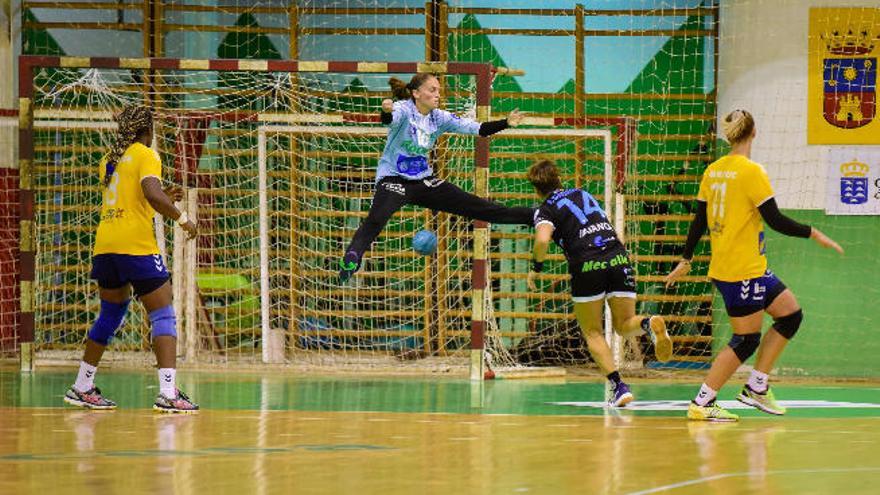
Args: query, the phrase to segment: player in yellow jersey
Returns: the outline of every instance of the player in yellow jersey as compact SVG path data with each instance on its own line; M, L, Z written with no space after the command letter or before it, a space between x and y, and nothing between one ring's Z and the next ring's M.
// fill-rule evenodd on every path
M762 166L750 159L752 143L756 135L755 122L750 112L736 109L722 120L725 136L732 146L730 153L711 164L704 172L697 198L697 213L689 231L682 259L666 278L667 287L689 272L695 247L707 228L710 232L711 258L708 275L723 297L733 331L729 344L716 357L701 389L690 405L687 416L691 420L736 421L739 417L719 407L715 400L717 393L741 364L757 351L756 365L737 399L770 414L781 415L786 411L776 401L769 387L768 375L787 343L797 332L803 317L802 311L793 293L768 269L764 249L763 222L784 235L812 239L822 247L833 248L843 255L843 248L816 228L798 223L779 212L766 171ZM761 340L761 327L765 310L775 322Z
M172 197L179 200L182 195L179 188L164 190L161 185L161 164L158 154L150 148L153 134L153 118L150 109L140 106L127 106L117 117L118 131L114 145L99 166L99 176L103 191L101 214L94 247L91 277L97 281L101 303L99 315L88 333L85 352L76 381L65 395L64 401L75 406L93 409L114 409L116 404L103 396L100 390L94 386L94 377L101 358L111 338L122 325L129 306L132 290L148 313L151 324L154 350L157 359L160 388L154 406L158 411L189 413L197 411L199 407L176 387L176 323L168 274L155 238L153 219L156 212L179 223L191 239L197 235L196 225L174 206Z

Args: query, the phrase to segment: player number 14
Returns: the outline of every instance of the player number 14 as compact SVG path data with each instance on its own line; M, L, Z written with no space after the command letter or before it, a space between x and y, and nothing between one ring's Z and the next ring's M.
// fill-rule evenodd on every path
M560 209L567 208L579 221L582 225L586 225L588 222L588 216L593 213L598 213L605 219L605 213L594 199L589 195L582 191L581 190L582 198L583 208L580 207L568 198L565 198L559 201L556 206Z

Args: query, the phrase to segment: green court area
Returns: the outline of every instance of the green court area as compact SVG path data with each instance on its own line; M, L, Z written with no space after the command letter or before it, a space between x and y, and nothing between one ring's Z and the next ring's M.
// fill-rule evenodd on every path
M445 377L406 378L298 376L286 371L235 373L227 371L183 371L177 383L203 406L198 415L168 415L151 411L157 381L152 371L101 371L96 381L106 395L119 402L119 410L108 412L87 411L63 405L61 397L73 379L74 370L42 370L29 376L11 370L0 372L0 493L33 494L126 493L215 494L378 494L576 494L780 494L875 493L880 477L880 388L872 386L782 383L775 390L790 409L785 417L773 417L747 409L736 409L743 421L719 424L686 421L683 409L699 384L656 380L632 381L637 400L624 410L603 409L604 384L583 378L554 381L497 380L477 383ZM721 391L721 400L732 399L738 390L732 386Z
M180 387L198 401L204 410L235 410L377 412L541 415L603 415L604 384L595 379L573 378L554 380L499 380L473 383L467 380L442 377L413 377L299 376L283 372L249 373L234 373L227 371L182 372L179 376ZM872 385L846 384L834 385L791 383L774 384L775 395L790 409L787 418L821 418L880 417L880 387ZM74 379L74 371L53 370L27 375L12 371L0 372L0 407L33 408L64 408L61 397ZM699 385L677 381L639 380L632 383L637 402L614 412L625 415L680 417ZM149 409L157 391L156 378L152 372L102 371L97 382L107 396L118 402L121 409ZM719 399L734 408L742 406L734 400L741 382L733 380L719 393ZM736 412L745 418L774 419L745 406Z

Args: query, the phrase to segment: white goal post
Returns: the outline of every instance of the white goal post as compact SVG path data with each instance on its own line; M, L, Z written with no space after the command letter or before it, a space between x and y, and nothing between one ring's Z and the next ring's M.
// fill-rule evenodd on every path
M353 126L263 125L258 128L258 167L260 195L259 210L260 264L260 300L261 328L263 336L262 358L265 363L280 362L285 354L284 339L272 334L280 330L270 328L270 314L271 302L269 294L270 287L269 238L268 172L267 148L269 134L306 135L340 135L381 137L388 134L385 128L373 126ZM615 182L616 174L613 151L613 134L607 129L516 128L503 131L496 136L503 137L545 137L581 139L586 138L603 140L604 188L602 196L606 212L612 220L619 235L623 238L625 225L623 191L616 191ZM610 311L606 311L605 326L605 336L613 350L615 362L619 364L621 359L621 338L612 330ZM480 352L481 360L478 368L472 362L471 379L482 379L486 363L484 353ZM496 369L500 373L516 374L515 366ZM491 292L486 290L485 296L491 304Z

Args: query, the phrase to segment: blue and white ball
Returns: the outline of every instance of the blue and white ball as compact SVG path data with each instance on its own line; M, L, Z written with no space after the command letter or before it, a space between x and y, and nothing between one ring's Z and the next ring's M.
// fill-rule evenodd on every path
M414 251L423 256L430 256L436 251L437 243L437 237L433 232L426 230L421 230L414 235L412 242Z

